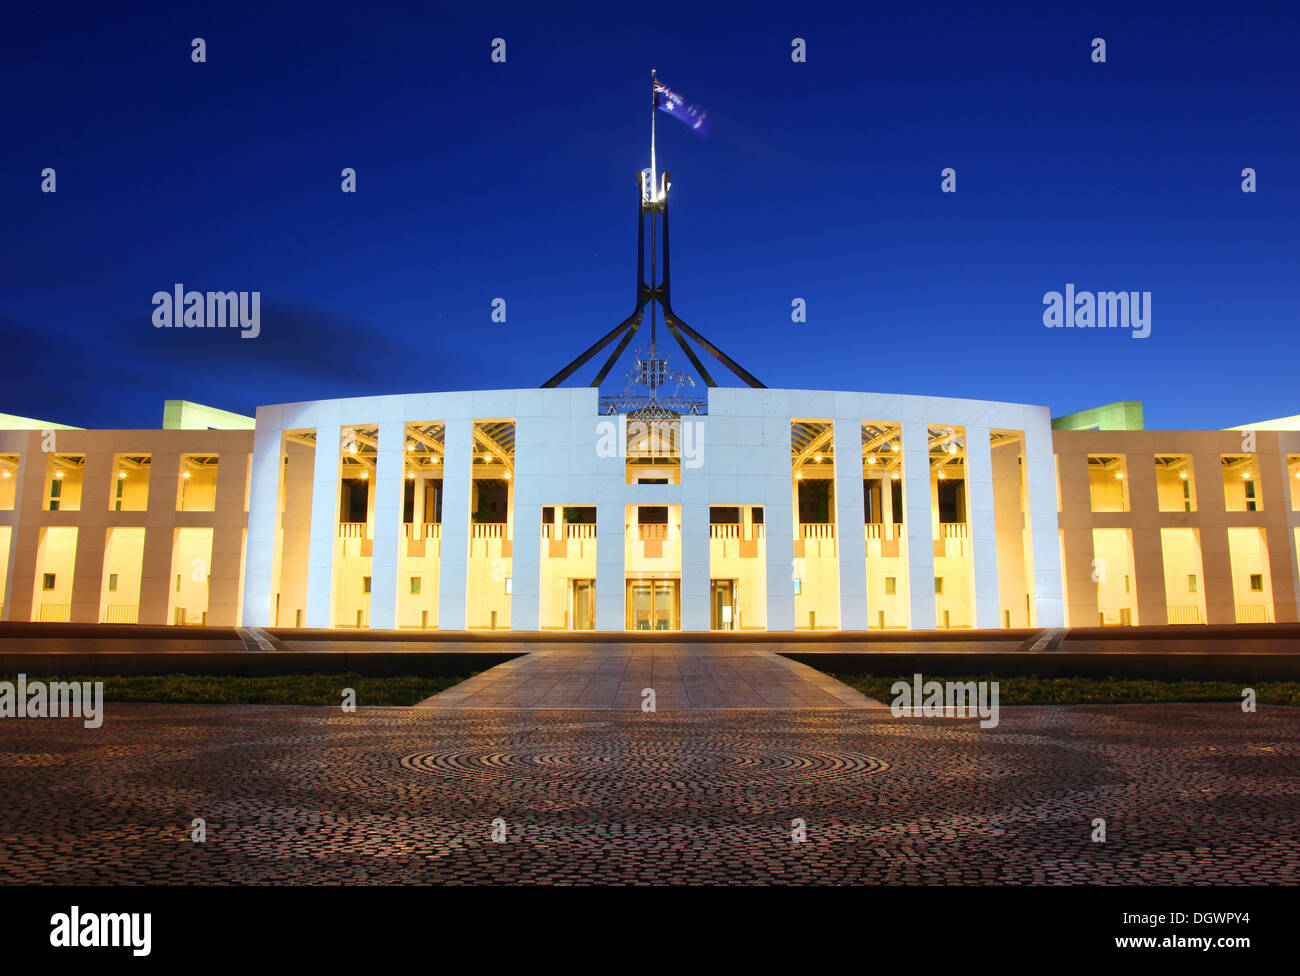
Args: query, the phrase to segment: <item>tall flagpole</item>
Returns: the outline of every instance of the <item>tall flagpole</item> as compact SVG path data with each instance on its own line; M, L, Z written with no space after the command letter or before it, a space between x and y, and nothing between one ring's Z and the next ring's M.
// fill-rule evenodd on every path
M658 189L655 150L655 114L657 103L655 88L656 71L652 68L651 93L651 173L650 196L651 203L657 201Z
M652 68L651 133L651 177L650 202L657 202L658 197L657 186L658 188L655 154L655 118L657 106L657 96L655 90L656 71ZM655 215L652 209L650 213L651 235L651 288L656 287L656 263L657 253L655 239ZM651 302L651 358L657 358L656 341L656 303Z

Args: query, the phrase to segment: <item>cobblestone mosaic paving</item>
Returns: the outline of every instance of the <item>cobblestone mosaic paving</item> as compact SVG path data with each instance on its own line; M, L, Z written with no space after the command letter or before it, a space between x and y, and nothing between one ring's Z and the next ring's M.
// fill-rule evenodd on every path
M351 715L316 707L109 705L103 728L87 731L77 720L5 720L0 726L0 883L676 883L687 882L1110 883L1295 883L1300 880L1300 711L1269 706L1249 715L1232 705L1159 705L1004 708L996 730L957 720L892 718L887 710L661 712L362 709ZM207 821L207 843L190 842L190 823L197 816ZM1092 842L1093 819L1106 819L1107 841ZM806 842L792 842L794 819L806 822ZM504 821L505 841L490 839L495 818Z

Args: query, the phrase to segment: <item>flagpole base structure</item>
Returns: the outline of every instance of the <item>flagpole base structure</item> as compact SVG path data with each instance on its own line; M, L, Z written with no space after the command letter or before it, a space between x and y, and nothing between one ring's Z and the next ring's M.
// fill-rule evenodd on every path
M671 335L705 384L711 388L719 386L687 339L692 340L750 388L765 388L764 384L714 344L680 318L672 308L668 208L668 190L671 185L670 173L661 174L658 187L647 170L637 176L638 193L636 296L634 310L627 318L541 385L544 389L557 387L616 340L617 344L589 385L599 387L642 325L648 307L653 313L657 306ZM647 274L646 234L648 218L661 255L652 255L651 273ZM662 267L662 278L655 273L656 267Z

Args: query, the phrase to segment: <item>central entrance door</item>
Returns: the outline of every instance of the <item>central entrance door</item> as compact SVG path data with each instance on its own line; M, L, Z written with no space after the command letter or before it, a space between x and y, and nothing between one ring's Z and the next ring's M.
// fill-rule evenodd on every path
M679 590L680 584L678 580L628 580L627 585L627 629L632 630L654 630L659 631L679 629Z
M594 630L594 606L595 580L587 579L573 579L571 583L572 617L572 630Z

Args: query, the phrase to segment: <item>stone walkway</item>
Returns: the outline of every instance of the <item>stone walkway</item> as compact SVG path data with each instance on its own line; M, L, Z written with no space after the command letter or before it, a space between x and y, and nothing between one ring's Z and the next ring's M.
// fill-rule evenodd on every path
M86 729L79 720L4 719L0 724L0 884L587 884L760 883L1251 885L1300 883L1300 709L1269 706L1245 715L1236 704L1004 707L996 729L961 720L893 718L887 708L845 710L515 711L488 709L360 708L107 704L102 728ZM195 817L206 821L206 842L190 840ZM1105 842L1094 840L1096 820L1105 820Z
M775 708L865 708L880 704L830 676L766 650L743 645L695 645L573 644L549 646L495 667L422 702L422 706L441 708L582 709L641 709L645 689L654 689L656 709Z

